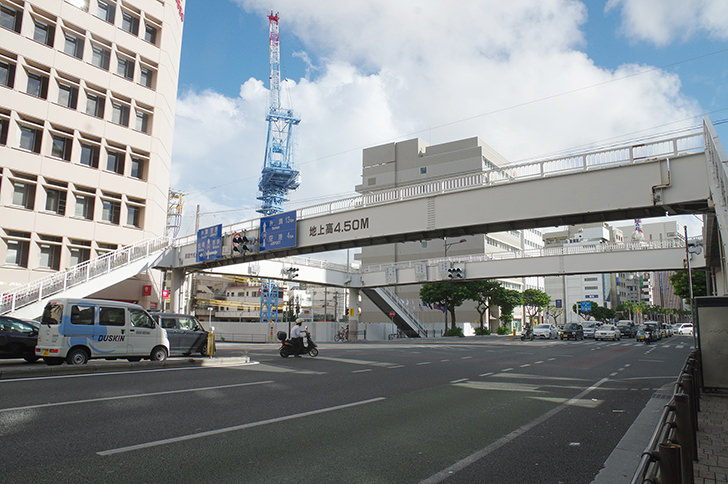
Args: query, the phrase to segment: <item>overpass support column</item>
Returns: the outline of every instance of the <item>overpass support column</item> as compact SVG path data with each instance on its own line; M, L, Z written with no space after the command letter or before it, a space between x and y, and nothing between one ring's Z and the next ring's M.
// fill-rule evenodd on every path
M349 318L349 335L350 340L359 340L359 325L360 303L360 290L357 288L349 288L348 294Z
M169 289L170 293L170 306L169 311L179 313L184 312L182 308L183 300L183 291L185 280L185 270L182 268L176 268L171 271L170 285Z

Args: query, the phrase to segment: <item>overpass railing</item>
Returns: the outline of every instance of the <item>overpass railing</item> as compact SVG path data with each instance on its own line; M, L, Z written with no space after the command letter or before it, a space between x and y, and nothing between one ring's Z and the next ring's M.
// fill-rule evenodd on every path
M651 142L587 152L581 154L510 165L481 172L440 179L383 190L302 208L296 210L298 220L381 204L494 185L544 177L561 175L647 162L684 155L704 152L705 148L703 131L695 133L672 137ZM259 219L252 219L223 227L223 235L248 230L258 230ZM175 239L175 246L192 245L196 239L196 234Z
M110 273L147 257L156 252L165 248L170 244L167 236L143 241L119 249L71 267L47 277L34 281L7 292L0 294L0 314L5 314L53 295L61 293L69 289Z
M406 261L392 264L368 265L359 268L362 273L382 272L393 267L399 269L414 268L424 262L430 265L435 266L443 262L479 262L501 260L509 260L542 257L599 253L684 248L686 243L681 239L662 239L664 240L621 243L601 243L572 245L534 249L496 252L484 254L457 256L410 261ZM702 245L702 237L690 237L689 244Z

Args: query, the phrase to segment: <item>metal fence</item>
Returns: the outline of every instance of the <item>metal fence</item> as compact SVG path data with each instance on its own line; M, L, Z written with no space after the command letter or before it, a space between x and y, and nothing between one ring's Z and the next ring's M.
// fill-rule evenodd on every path
M675 385L673 397L664 408L657 427L647 447L643 453L639 466L630 484L694 484L693 462L698 460L697 441L698 419L697 413L700 409L699 394L700 368L699 352L694 349L688 357Z

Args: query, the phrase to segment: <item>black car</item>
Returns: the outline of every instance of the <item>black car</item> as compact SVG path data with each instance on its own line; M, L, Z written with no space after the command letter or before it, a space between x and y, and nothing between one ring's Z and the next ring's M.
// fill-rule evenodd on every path
M196 317L191 315L171 313L152 313L152 315L167 332L170 346L170 356L177 355L187 356L193 353L198 353L204 356L208 356L208 344L207 346L208 332L203 327Z
M628 325L630 324L623 325L621 324L617 326L622 336L628 338L632 338L636 336L637 329L635 325Z
M581 325L577 323L568 323L564 325L561 331L561 339L564 340L572 339L577 340L583 340L584 336L583 329Z
M7 316L0 316L0 358L23 358L29 362L34 362L39 359L35 354L35 347L37 342L39 323Z

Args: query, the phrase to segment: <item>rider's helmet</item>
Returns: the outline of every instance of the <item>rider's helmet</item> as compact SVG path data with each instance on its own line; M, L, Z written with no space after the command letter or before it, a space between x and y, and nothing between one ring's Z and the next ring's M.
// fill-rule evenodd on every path
M300 325L303 321L301 318L297 318L295 321L296 324Z

